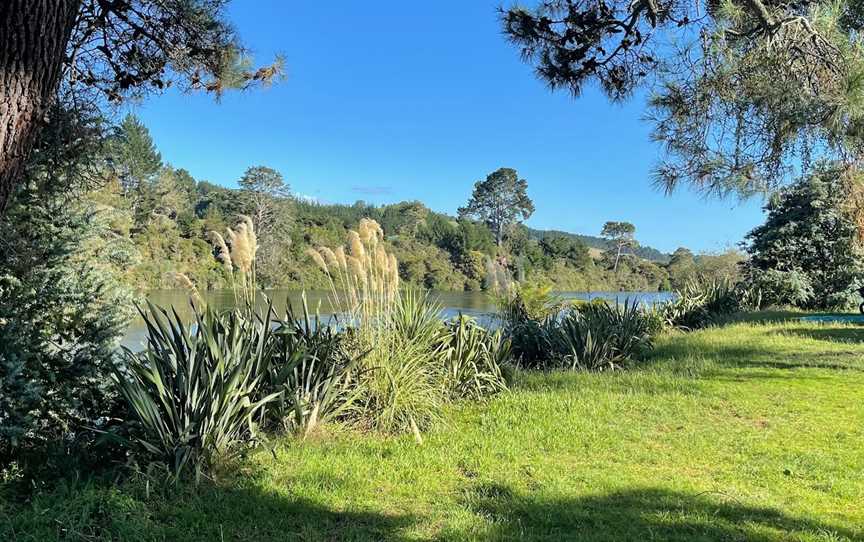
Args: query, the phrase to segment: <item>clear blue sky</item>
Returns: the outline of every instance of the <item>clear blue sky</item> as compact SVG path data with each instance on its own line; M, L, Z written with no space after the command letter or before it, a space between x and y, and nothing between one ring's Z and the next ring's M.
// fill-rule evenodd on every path
M453 0L425 3L394 1L359 2L348 0L325 2L270 0L234 0L230 14L244 40L262 63L280 51L286 58L288 80L270 89L226 95L218 105L209 96L169 93L133 107L150 128L164 158L176 167L186 168L196 177L232 187L249 165L266 165L280 170L295 192L329 202L421 200L436 211L452 213L469 198L473 183L499 167L513 167L526 179L537 209L529 226L597 235L606 219L634 222L640 242L669 252L682 245L701 251L717 251L739 242L745 233L762 220L761 202L709 201L684 190L668 198L651 187L650 173L660 150L648 140L649 125L641 120L644 102L638 98L624 106L612 105L592 89L576 101L565 93L551 93L501 35L494 3L486 0Z

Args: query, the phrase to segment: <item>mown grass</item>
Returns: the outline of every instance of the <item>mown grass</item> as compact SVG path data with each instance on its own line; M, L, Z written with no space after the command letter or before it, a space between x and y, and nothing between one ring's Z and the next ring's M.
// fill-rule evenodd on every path
M142 477L114 485L101 482L79 482L36 493L23 505L0 499L0 540L648 540L864 540L864 328L791 322L787 315L776 314L767 319L661 338L649 360L640 369L609 374L519 373L513 391L483 404L469 403L447 409L443 420L418 447L411 436L385 438L333 427L305 442L287 439L258 452L198 488L150 484Z

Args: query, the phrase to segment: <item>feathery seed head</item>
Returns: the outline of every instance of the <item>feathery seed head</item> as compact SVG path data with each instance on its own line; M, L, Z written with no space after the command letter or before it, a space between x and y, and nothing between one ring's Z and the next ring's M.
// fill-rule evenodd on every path
M358 259L362 261L366 261L366 252L360 236L356 231L350 230L348 236L349 234L349 246L351 255Z
M329 270L325 261L321 254L321 253L310 247L306 252L324 273L329 273Z
M338 271L339 265L337 258L335 254L330 248L326 247L322 247L318 249L320 254L324 259L327 264L327 266Z
M226 267L229 272L233 271L233 267L231 261L230 251L223 237L217 232L211 230L208 234L208 237L215 246L217 250L216 259Z
M344 271L347 270L347 261L345 252L344 247L340 246L335 250L335 255L339 264L339 268Z
M183 273L175 272L173 276L175 283L179 285L180 287L189 291L195 300L202 301L202 299L197 288L188 276Z

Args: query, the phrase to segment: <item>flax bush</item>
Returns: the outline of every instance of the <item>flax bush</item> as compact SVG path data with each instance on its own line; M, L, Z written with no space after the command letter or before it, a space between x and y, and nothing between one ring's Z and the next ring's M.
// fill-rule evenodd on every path
M480 326L472 319L463 315L460 315L445 326L437 341L435 356L442 367L442 382L446 395L452 399L479 399L507 390L507 373L511 357L511 348L510 341L504 338L500 331L490 332Z
M215 460L233 451L238 443L253 441L258 433L256 421L265 417L264 407L279 396L278 392L261 397L262 383L269 367L273 345L269 318L272 306L259 318L239 310L218 313L210 307L200 308L193 304L195 327L183 323L177 313L148 304L148 310L140 312L148 328L147 349L137 353L124 348L124 363L115 370L114 380L142 430L131 440L134 445L164 464L177 476L193 473L200 476Z
M352 410L356 423L385 432L411 431L421 441L420 431L437 418L444 399L438 383L438 372L433 360L433 345L438 311L428 298L400 293L398 262L384 247L382 229L375 220L363 219L356 230L348 231L347 247L321 248L308 252L312 258L325 273L331 286L331 303L342 316L356 338L357 346L364 356L357 373L358 399Z
M302 304L302 316L297 316L290 305L284 317L275 322L274 337L275 345L266 379L265 389L280 393L273 403L268 405L267 414L271 426L275 424L306 437L322 423L337 419L351 410L355 404L360 388L355 384L363 355L351 348L351 334L339 332L338 327L322 323L320 316L311 317L304 294Z

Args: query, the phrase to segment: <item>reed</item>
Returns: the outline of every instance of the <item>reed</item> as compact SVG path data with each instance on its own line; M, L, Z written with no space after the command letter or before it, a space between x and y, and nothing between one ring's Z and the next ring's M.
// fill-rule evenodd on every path
M236 306L246 308L251 311L255 305L257 285L256 276L256 258L258 250L258 241L253 222L248 216L238 215L238 222L234 228L227 228L225 237L214 231L209 232L209 237L214 246L216 258L222 265L234 294Z

